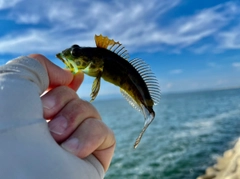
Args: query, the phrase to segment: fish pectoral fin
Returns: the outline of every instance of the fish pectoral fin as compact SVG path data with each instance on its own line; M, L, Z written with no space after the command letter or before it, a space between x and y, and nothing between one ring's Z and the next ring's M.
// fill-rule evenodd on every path
M91 96L91 101L90 102L94 101L94 100L96 97L100 89L101 74L100 72L99 74L95 79L92 86L92 92L90 96Z
M89 74L91 65L92 65L92 61L86 68L82 70L84 73Z

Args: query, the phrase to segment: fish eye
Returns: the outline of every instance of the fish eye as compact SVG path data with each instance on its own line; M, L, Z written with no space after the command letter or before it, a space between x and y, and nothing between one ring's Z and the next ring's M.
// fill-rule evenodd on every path
M76 44L75 44L70 47L72 48L80 48L80 46Z
M81 49L78 45L74 46L74 44L71 49L71 55L74 57L79 57L81 54Z

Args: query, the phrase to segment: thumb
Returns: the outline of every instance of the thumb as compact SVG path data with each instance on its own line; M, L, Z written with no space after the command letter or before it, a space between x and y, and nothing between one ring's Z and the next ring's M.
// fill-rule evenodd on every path
M43 66L46 70L48 74L49 80L49 88L52 88L58 86L64 85L68 86L72 81L74 78L73 74L69 71L64 70L61 68L57 66L45 57L43 55L37 54L32 54L28 56L32 58L33 58L39 61Z

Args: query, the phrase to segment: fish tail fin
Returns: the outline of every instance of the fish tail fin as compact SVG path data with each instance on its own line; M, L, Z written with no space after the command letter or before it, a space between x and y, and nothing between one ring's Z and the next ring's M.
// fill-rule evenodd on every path
M142 108L144 108L143 111L143 112L145 119L144 127L143 128L135 142L134 147L134 149L136 149L141 140L142 137L144 133L153 120L154 120L155 116L155 112L151 109L150 111L146 108L144 107Z

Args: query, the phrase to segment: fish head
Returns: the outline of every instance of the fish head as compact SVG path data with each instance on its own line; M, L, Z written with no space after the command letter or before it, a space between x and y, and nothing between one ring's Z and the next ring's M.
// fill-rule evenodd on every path
M84 53L84 52L83 48L78 45L72 45L71 47L64 50L60 53L56 54L56 57L60 59L66 66L71 72L76 73L80 70L83 70L87 68L91 62Z

